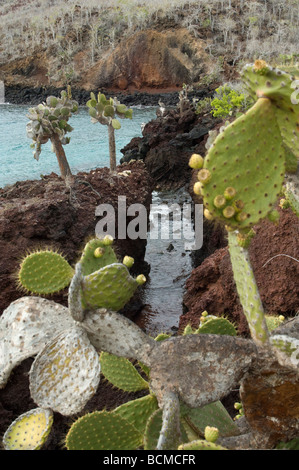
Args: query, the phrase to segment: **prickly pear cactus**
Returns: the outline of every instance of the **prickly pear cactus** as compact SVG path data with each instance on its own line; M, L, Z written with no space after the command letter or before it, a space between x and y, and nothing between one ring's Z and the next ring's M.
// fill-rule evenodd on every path
M259 60L252 65L246 65L243 69L241 75L243 82L251 96L255 99L264 98L270 100L280 131L282 139L287 149L291 151L299 158L299 103L295 104L291 98L294 91L292 84L296 78L288 73L273 67L267 65L265 61Z
M128 421L120 415L103 411L100 412L96 411L80 418L72 425L66 437L65 445L68 450L133 450L138 448L142 443L142 434Z
M115 409L112 413L119 415L125 419L133 425L137 429L143 434L144 434L147 422L155 411L159 409L156 397L152 393L145 396L128 402L121 405Z
M119 262L112 246L114 240L107 236L102 239L96 238L89 241L85 246L81 256L80 261L82 268L82 274L85 276L89 275L108 265Z
M185 444L179 445L178 450L190 451L197 450L219 450L223 451L224 450L229 450L216 443L207 441L208 440L197 440Z
M3 312L0 318L0 389L5 386L13 369L23 361L29 357L33 357L51 341L56 336L60 333L74 326L74 321L70 315L67 308L52 301L43 298L31 296L33 297L23 297L13 302Z
M41 146L51 140L55 152L62 172L62 176L66 176L66 173L71 173L61 145L69 144L70 138L65 135L74 129L68 123L69 118L74 114L78 112L79 107L77 102L72 99L70 87L66 91L62 91L60 99L50 95L45 102L33 108L30 108L27 116L30 120L26 126L27 136L33 140L32 148L34 149L33 156L38 161L41 151Z
M270 100L265 98L260 98L254 106L228 126L219 134L210 148L205 159L203 168L198 172L198 178L201 183L201 191L206 210L205 215L219 220L232 229L248 229L271 211L281 189L285 173L285 159L279 127L276 121L274 110Z
M117 118L117 117L124 118L128 118L132 120L133 110L126 107L127 106L122 104L115 98L111 98L107 99L103 93L99 92L97 96L92 92L90 96L90 100L86 103L89 109L89 114L92 118L92 122L99 122L105 125L111 124L114 129L120 129L121 125Z
M50 409L36 408L18 417L8 428L3 437L3 445L5 450L21 450L25 451L30 450L39 450L46 441L51 430L53 422L53 413Z
M18 275L18 282L19 286L28 292L43 295L55 293L63 289L69 285L74 273L73 269L62 255L56 252L49 250L40 251L34 252L25 257L21 263Z
M108 381L118 388L125 391L130 392L135 392L141 390L145 390L149 388L148 382L144 380L132 363L127 359L123 357L118 357L106 352L102 352L100 356L100 360L102 373Z
M82 284L82 300L83 298L85 308L106 308L118 311L124 306L133 295L139 285L137 281L131 276L126 266L120 263L115 263L108 266L106 266L94 273L84 277Z
M100 124L108 126L109 146L110 162L110 171L116 171L116 152L114 131L121 128L121 124L117 117L132 119L133 110L129 109L115 98L111 98L107 99L103 93L99 92L97 98L93 92L90 94L91 99L87 102L87 106L89 109L89 114L91 117L91 122L95 123L99 122Z
M246 248L239 246L238 239L236 232L228 232L229 250L236 286L243 309L245 315L250 329L251 335L255 342L260 345L263 345L267 343L269 338L269 332L268 330L263 307L251 265L248 251Z
M215 334L235 336L237 335L237 331L235 327L229 320L224 317L219 317L211 315L208 315L203 317L199 326L195 333L207 334Z
M36 357L31 367L29 376L30 380L30 392L33 399L41 408L49 408L66 416L80 412L89 399L93 396L97 389L100 379L100 363L98 354L90 342L86 333L83 329L76 325L66 332L62 333L45 347Z
M255 65L247 65L242 72L242 78L250 94L257 102L243 115L227 126L216 138L209 149L204 161L203 167L198 173L200 188L196 186L195 190L201 192L205 207L205 214L207 218L220 220L230 229L247 230L270 213L282 188L285 172L296 172L297 165L296 161L299 157L299 104L294 104L290 98L293 92L292 83L295 78L284 72L270 67L263 61L256 61Z
M287 335L279 334L274 335L270 339L271 344L274 351L280 364L284 365L284 366L293 368L298 371L299 361L299 340L291 337Z
M78 264L80 269L80 277L75 277L75 271L63 256L50 250L38 251L30 254L23 259L18 274L18 286L29 292L42 295L56 293L70 284L74 277L72 288L76 285L77 292L72 292L75 296L80 288L80 301L82 305L82 311L87 308L108 308L116 311L121 309L130 300L137 288L147 280L142 274L135 278L131 276L126 265L117 262L117 258L111 245L113 240L105 237L104 239L93 239L87 243ZM76 320L84 318L76 313ZM73 299L70 297L70 304Z

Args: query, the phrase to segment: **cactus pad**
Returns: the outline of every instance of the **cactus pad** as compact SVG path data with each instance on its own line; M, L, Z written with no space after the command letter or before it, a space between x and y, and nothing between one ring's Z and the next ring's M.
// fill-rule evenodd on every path
M196 331L196 333L207 334L215 334L235 336L237 333L236 329L230 321L225 318L221 317L213 317L207 316Z
M133 295L139 284L137 282L130 274L126 266L120 263L114 263L100 269L94 273L84 277L82 284L82 300L87 308L108 308L116 311L124 307Z
M91 240L86 244L81 257L80 261L82 268L82 275L86 276L97 271L103 267L110 264L117 263L117 258L113 249L111 245L107 245L106 240L97 238Z
M161 409L157 409L150 417L147 422L144 435L144 450L156 450L159 437L162 425L162 411Z
M69 313L67 308L52 301L43 298L33 297L23 297L13 302L3 312L0 318L0 388L5 386L12 370L25 359L35 356L50 341L57 335L63 331L74 326L74 322Z
M4 450L39 450L46 441L51 430L53 422L53 415L52 411L48 409L36 408L18 417L10 426L5 433L3 439Z
M120 406L112 412L121 416L133 425L137 429L143 434L144 434L147 422L150 417L158 408L157 400L154 395L149 394L145 396L128 402Z
M104 309L97 309L99 310L86 312L82 326L87 331L89 339L95 348L99 351L106 351L118 356L135 359L142 362L147 362L148 352L151 348L155 346L155 341L144 332L131 320L115 312Z
M188 451L199 450L227 450L227 449L218 444L204 440L197 440L185 444L179 445L178 450Z
M201 190L205 207L211 216L221 221L227 226L234 228L247 229L266 216L271 210L273 205L276 201L282 186L285 172L285 155L281 140L280 131L277 124L273 108L269 99L261 98L256 102L254 106L228 126L218 135L205 158L204 167L198 174L199 180L203 171L205 172ZM224 195L225 201L221 206L216 202ZM271 150L265 150L266 143Z
M87 402L95 393L100 380L100 364L99 357L93 346L91 345L86 333L82 328L76 326L59 335L38 354L33 363L30 372L30 390L32 398L40 407L49 408L66 416L80 412Z
M30 254L24 258L21 264L18 276L19 285L24 289L35 294L45 295L60 291L70 284L70 282L74 273L73 269L61 254L48 250L38 251Z
M290 150L299 158L299 104L294 104L291 98L293 91L292 84L295 78L290 74L281 70L272 67L264 63L262 70L257 62L253 65L246 65L242 71L242 79L250 94L255 99L261 97L266 97L271 101L277 122L285 145Z
M190 408L183 404L181 406L181 411L182 415L187 422L187 423L191 425L192 429L197 431L197 434L200 435L204 433L206 426L211 426L216 427L219 431L221 437L226 437L236 435L238 436L239 430L236 424L232 419L226 409L222 404L221 401L217 401L198 408Z
M135 392L141 390L148 389L148 383L143 379L134 366L129 360L123 357L119 357L105 352L102 352L100 356L101 368L102 373L108 381L118 388L125 391L130 392Z
M233 270L234 278L240 299L250 330L252 338L257 344L264 345L268 340L269 334L265 319L264 309L262 304L251 265L247 248L239 246L236 232L229 232L228 235L229 247L229 251Z
M95 411L80 418L72 425L66 437L66 446L68 450L133 450L139 447L142 443L142 434L131 424L119 415L103 411L101 412Z

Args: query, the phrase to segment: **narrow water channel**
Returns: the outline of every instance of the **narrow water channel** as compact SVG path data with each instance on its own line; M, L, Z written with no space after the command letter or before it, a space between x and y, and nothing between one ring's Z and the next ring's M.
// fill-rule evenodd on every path
M174 204L183 208L184 204L192 205L192 200L188 192L183 188L177 191L154 192L152 196L152 202L150 216L151 229L148 234L145 260L150 266L150 272L147 278L147 282L144 286L143 297L144 308L141 313L134 321L149 334L154 336L162 332L173 333L178 329L179 318L183 312L183 296L185 283L192 270L192 262L191 251L186 251L186 241L181 230L179 230L170 213L168 217L160 217L158 213L163 205L170 207ZM181 226L190 224L190 218L181 210ZM159 232L157 237L157 228Z

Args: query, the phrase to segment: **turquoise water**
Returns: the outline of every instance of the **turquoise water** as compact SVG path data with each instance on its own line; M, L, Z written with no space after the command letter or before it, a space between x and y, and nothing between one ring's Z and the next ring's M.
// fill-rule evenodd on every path
M0 187L20 181L30 179L40 179L41 174L45 175L54 172L59 174L59 169L56 157L52 152L50 142L42 146L42 152L38 162L33 157L33 151L30 147L31 140L26 135L27 114L29 106L2 104L0 108ZM67 158L73 174L82 171L88 171L95 168L109 166L108 132L107 127L99 124L92 124L86 107L82 107L77 115L72 116L69 122L74 129L69 135L71 139L70 143L64 147ZM119 151L135 137L142 136L141 129L141 124L156 118L156 107L133 107L133 120L125 119L121 120L122 129L115 131L117 158L117 163L124 155Z

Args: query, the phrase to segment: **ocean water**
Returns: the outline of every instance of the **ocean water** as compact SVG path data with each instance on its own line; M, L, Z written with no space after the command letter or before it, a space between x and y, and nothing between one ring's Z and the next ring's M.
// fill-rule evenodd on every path
M51 150L51 143L43 144L39 162L33 158L33 151L30 147L31 141L26 134L26 126L28 119L26 115L30 106L5 104L0 104L0 187L20 181L31 179L40 179L40 176L53 172L60 174L56 156ZM95 168L109 166L108 128L98 123L92 124L86 107L80 107L78 114L71 117L68 123L75 129L69 135L71 139L70 143L64 146L66 155L73 174L82 171L89 171ZM133 107L133 119L121 119L121 128L115 132L117 159L117 164L124 155L119 151L130 142L132 138L142 136L141 125L156 118L156 107Z

